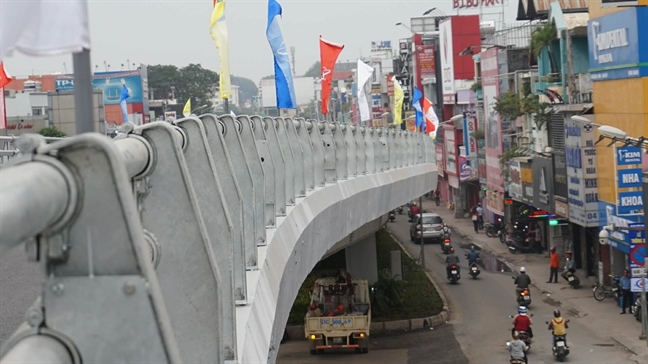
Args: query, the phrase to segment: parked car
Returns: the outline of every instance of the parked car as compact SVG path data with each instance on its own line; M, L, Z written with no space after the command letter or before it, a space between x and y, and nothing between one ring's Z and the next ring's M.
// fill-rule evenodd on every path
M443 220L437 213L424 213L416 217L410 228L410 240L416 242L420 242L421 234L422 232L424 241L427 240L431 240L441 242L444 236L443 229Z

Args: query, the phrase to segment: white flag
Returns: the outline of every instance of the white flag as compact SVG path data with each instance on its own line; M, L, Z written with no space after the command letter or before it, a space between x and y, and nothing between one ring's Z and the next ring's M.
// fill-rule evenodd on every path
M88 22L87 0L22 0L18 1L0 1L0 32L1 36L0 47L0 62L15 50L32 56L48 56L79 52L90 47L90 42Z
M365 85L372 76L374 69L370 66L363 62L362 60L358 59L357 68L358 86L358 105L360 113L360 121L367 121L371 119L371 114L368 102L365 91Z

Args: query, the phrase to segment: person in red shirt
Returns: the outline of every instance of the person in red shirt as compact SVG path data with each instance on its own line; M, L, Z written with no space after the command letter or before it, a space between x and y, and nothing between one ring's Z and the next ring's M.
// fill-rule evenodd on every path
M518 309L518 313L513 320L512 325L513 323L512 334L516 331L521 332L523 331L529 333L529 338L533 338L532 327L531 329L532 322L531 318L527 314L528 309L521 305Z

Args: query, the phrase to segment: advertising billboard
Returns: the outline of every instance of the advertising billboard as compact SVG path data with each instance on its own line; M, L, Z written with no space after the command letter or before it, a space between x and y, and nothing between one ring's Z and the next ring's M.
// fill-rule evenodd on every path
M478 123L477 122L477 115L475 110L471 110L463 113L463 127L464 145L466 149L465 153L467 158L477 158L478 147L478 143L476 138L472 136L472 133L477 130Z
M417 56L417 62L419 73L419 77L421 80L427 78L435 77L435 70L434 45L422 45L416 47L417 51L416 58Z
M439 23L440 39L440 52L442 72L442 87L444 104L454 104L455 93L454 78L454 58L452 28L452 18L448 18Z
M595 134L592 124L585 124L565 119L565 162L567 171L569 218L571 222L586 227L595 227L599 225L598 200L597 167L596 161Z
M481 53L482 82L483 102L484 106L486 146L485 150L486 156L487 188L488 187L497 191L503 192L504 177L499 164L499 157L502 153L501 117L494 109L496 99L499 95L500 89L499 81L498 54L496 48L491 48ZM489 199L488 209L499 214L503 210L503 206L490 206L491 199ZM497 199L491 200L495 203Z
M455 132L454 128L445 128L444 131L445 156L446 158L445 169L446 173L452 175L457 176L457 148L455 142Z
M534 199L533 206L546 211L554 211L553 196L554 196L553 185L553 164L551 159L546 157L534 156L532 159L533 181L533 189Z
M522 180L520 162L516 160L512 160L514 161L510 161L510 176L508 186L508 190L510 197L521 202L522 198Z
M104 105L119 105L122 89L124 83L128 89L130 97L127 100L127 104L132 104L143 103L144 99L143 90L143 80L139 70L134 71L116 72L107 72L95 73L93 76L93 88L103 90L104 98ZM67 91L74 90L74 75L63 75L55 78L55 89L58 91Z
M438 175L442 177L444 176L444 163L443 146L439 144L436 144L435 147L436 156L436 160L438 171Z
M648 7L639 7L621 11L588 21L588 43L590 72L592 81L598 81L641 77L648 76L648 48L639 46L648 44L648 32L640 21L648 18Z

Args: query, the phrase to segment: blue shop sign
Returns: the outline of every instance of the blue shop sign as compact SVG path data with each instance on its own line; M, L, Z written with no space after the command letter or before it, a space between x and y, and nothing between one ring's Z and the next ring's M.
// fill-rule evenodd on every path
M616 153L617 165L621 166L622 165L631 165L642 164L642 152L641 148L632 146L628 146L626 147L616 147Z
M643 209L643 195L642 191L636 191L634 192L623 192L619 193L619 199L618 214L629 214Z
M617 171L618 185L619 188L631 188L642 187L642 168L633 168L631 169L623 169Z
M642 77L648 76L648 47L639 47L648 43L648 7L632 8L594 19L588 21L588 42L591 79L595 81Z

